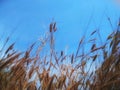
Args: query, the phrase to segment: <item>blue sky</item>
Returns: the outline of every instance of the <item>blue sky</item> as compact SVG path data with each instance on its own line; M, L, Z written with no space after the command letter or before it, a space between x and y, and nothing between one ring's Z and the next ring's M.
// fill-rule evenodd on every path
M81 37L82 37L85 33L87 38L90 33L91 32L97 28L101 29L100 30L100 34L102 35L103 42L104 41L106 37L112 30L106 16L110 17L113 25L114 30L117 23L118 19L120 16L120 12L119 5L117 5L114 1L114 0L67 0L0 0L0 35L4 35L4 38L12 33L11 41L17 41L16 46L17 49L24 50L33 42L39 39L44 33L48 31L50 22L54 21L53 20L57 22L57 27L58 29L55 36L56 38L56 47L58 50L62 50L68 47L69 51L70 52L71 52L75 51Z

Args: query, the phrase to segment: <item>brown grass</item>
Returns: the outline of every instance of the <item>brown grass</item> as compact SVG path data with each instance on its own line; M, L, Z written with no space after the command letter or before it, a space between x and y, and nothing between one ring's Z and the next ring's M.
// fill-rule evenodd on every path
M4 53L3 49L8 42L8 38L5 43L1 50L1 53L4 54L0 59L0 90L89 90L119 90L120 88L120 36L120 32L119 30L115 31L110 35L109 35L107 40L105 41L109 43L99 46L95 43L93 43L89 51L89 52L80 53L79 55L79 52L83 45L84 45L84 41L85 37L81 39L78 47L76 53L69 55L65 55L63 50L59 53L56 53L54 46L55 46L54 37L55 31L57 30L56 27L56 23L51 23L48 37L43 39L40 43L40 44L37 50L31 51L34 47L35 43L25 52L19 52L14 50L14 43L9 46ZM42 53L42 50L47 43L50 43L50 52L46 54L46 56L45 57L41 57L40 53ZM101 64L96 62L101 58L99 57L103 58L103 62ZM94 39L90 39L89 38L88 43L93 41L97 39L96 38ZM95 31L91 32L91 36L95 34L97 32ZM37 54L31 56L31 52L33 52ZM96 66L93 64L97 64L96 70L92 69Z

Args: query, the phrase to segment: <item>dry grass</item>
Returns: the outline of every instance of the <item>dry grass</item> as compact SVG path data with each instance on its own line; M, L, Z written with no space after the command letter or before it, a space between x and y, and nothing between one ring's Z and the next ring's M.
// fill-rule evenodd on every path
M119 87L120 79L120 31L118 30L114 32L110 35L106 41L107 42L109 42L101 46L99 46L95 43L92 44L90 50L89 48L89 52L81 51L84 52L79 54L79 53L81 49L85 42L84 37L81 39L78 47L76 53L69 55L65 55L63 50L59 53L56 53L54 46L55 46L54 37L55 31L57 31L56 27L56 23L51 23L50 26L49 35L42 40L37 50L32 51L32 48L33 50L35 44L31 45L31 47L25 52L19 52L14 50L14 43L9 46L4 53L3 49L9 40L7 38L6 42L0 52L2 56L1 55L0 64L0 90L89 90L120 90L120 85ZM47 52L45 57L41 57L40 53L42 53L42 50L47 43L50 43L50 51L48 54ZM88 40L88 44L90 42L95 42L96 38L95 38ZM103 61L100 65L98 61L103 58ZM97 32L95 31L91 32L91 36L95 34ZM93 69L95 65L93 64L97 64L96 70L93 70ZM33 54L31 57L31 52L35 53L34 57Z

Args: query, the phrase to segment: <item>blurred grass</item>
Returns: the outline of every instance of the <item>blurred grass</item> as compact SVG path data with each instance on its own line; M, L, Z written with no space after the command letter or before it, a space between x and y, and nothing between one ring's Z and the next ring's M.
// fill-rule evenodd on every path
M48 35L42 39L40 41L38 48L35 50L33 50L35 45L37 45L35 43L30 46L28 50L24 52L18 51L17 52L14 48L15 43L13 43L6 48L6 46L8 42L10 37L8 38L3 46L0 51L0 90L120 90L120 37L120 33L119 29L115 31L111 34L108 37L105 43L101 46L96 43L97 38L88 38L90 39L86 42L91 44L90 48L86 47L84 47L85 43L84 37L81 39L76 52L70 55L65 55L64 51L58 52L56 51L54 47L55 47L54 35L57 30L56 27L56 23L51 23L50 26ZM40 53L42 53L42 49L44 48L46 44L50 45L49 51L48 53L47 51L45 56L41 56ZM82 49L80 48L87 48L89 52L86 52ZM97 33L95 32L97 31L93 31L90 35L92 36ZM31 53L36 53L32 56ZM119 27L120 25L118 25L118 29Z

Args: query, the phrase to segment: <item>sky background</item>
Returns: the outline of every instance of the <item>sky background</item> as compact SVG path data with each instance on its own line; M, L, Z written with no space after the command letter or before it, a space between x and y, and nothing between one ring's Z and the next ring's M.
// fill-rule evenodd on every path
M56 42L56 46L57 50L63 50L67 47L69 51L70 52L76 51L76 47L77 47L81 37L86 34L86 38L89 38L89 33L98 28L100 29L100 33L102 37L103 41L105 41L106 36L111 33L113 29L115 29L117 25L118 19L120 17L120 13L119 4L117 3L113 0L66 0L0 0L0 34L3 39L12 34L11 39L12 42L16 41L16 49L25 50L27 49L29 45L36 41L48 31L50 22L55 21L56 21L57 25L57 31L55 34ZM109 22L106 18L110 16L113 27L111 27ZM0 44L2 47L3 42L3 40Z

